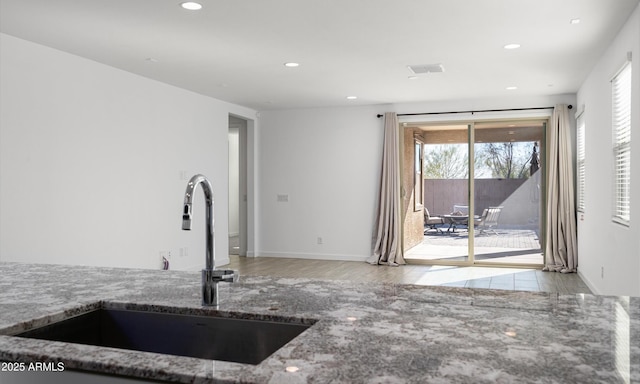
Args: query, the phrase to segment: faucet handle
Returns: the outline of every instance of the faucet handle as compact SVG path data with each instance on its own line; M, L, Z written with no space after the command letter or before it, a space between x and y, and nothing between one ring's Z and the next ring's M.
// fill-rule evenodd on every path
M225 282L230 283L238 281L238 272L233 270L213 269L202 269L202 306L209 306L218 307L218 282Z
M214 280L220 282L237 282L239 277L238 272L234 270L218 269L212 271Z

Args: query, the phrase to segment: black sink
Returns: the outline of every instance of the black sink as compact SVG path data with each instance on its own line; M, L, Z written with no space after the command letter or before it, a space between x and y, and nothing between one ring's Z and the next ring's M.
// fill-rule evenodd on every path
M124 349L251 364L258 364L309 327L309 325L272 321L254 320L129 310L100 309L16 335L21 337L50 340Z

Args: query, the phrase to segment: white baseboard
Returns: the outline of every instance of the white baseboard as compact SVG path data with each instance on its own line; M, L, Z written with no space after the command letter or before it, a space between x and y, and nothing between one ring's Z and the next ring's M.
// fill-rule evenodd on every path
M215 268L226 265L230 263L230 260L228 256L217 256L215 260ZM192 265L187 267L181 268L181 270L188 271L199 271L205 268L205 266L204 261L202 265Z
M592 293L596 295L600 295L601 294L597 288L595 286L586 276L581 273L579 269L578 270L578 275L591 291Z
M228 255L224 255L226 256L222 256L216 257L215 263L215 267L222 266L226 265L230 263L230 259Z
M364 262L368 257L363 255L355 255L333 254L300 253L288 253L280 252L260 251L258 257L268 257L291 258L317 260L351 261L360 261Z

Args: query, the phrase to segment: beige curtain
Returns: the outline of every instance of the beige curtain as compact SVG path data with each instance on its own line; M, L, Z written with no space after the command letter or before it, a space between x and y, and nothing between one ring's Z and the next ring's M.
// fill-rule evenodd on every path
M576 272L578 264L577 256L576 215L574 197L574 178L572 164L573 156L570 135L570 128L569 111L567 105L556 105L552 117L548 130L549 176L547 195L547 220L545 262L543 270L560 272L565 273Z
M401 182L400 173L400 162L399 133L398 122L396 113L385 113L384 120L384 137L382 171L380 191L380 198L378 206L377 223L377 237L372 256L366 261L372 264L381 264L395 266L405 263L402 252L400 189Z

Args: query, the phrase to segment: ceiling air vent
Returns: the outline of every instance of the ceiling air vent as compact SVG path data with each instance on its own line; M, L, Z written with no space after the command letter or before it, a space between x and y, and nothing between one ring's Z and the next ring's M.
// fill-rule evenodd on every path
M414 74L419 75L419 74L438 73L444 72L444 68L442 64L425 64L423 65L411 65L407 66L410 71Z

